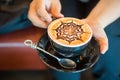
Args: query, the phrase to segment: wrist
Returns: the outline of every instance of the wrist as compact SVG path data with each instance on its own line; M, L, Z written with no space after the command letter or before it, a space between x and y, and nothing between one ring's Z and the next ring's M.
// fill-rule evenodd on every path
M94 27L98 27L102 29L104 29L104 27L99 21L95 20L92 20L87 18L83 20L86 22L87 22L88 25L94 28Z

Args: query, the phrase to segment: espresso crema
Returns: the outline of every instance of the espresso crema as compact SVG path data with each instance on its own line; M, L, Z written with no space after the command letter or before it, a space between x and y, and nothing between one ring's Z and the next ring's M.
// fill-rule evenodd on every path
M83 21L79 19L74 18L70 18L68 17L66 18L61 18L53 21L48 27L48 35L51 39L52 40L58 44L65 46L70 46L68 47L73 46L71 47L75 46L78 46L86 44L91 38L92 36L92 31L89 25L87 24Z

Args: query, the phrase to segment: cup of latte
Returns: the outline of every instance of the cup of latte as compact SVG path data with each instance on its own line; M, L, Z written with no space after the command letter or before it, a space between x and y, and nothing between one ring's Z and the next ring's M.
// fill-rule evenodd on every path
M86 48L92 37L92 31L90 26L85 22L79 19L74 18L70 17L64 17L66 18L61 18L57 19L50 23L47 30L48 36L50 40L50 42L54 50L61 55L65 57L73 57L81 54L82 50L83 52L85 48Z

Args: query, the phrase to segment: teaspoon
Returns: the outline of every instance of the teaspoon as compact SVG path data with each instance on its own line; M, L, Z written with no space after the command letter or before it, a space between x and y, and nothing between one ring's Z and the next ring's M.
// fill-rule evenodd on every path
M76 68L76 64L73 60L66 58L58 58L58 57L53 55L45 50L39 47L30 40L25 40L24 43L26 46L30 46L31 48L40 50L42 52L58 60L59 64L64 68L68 69L72 69Z

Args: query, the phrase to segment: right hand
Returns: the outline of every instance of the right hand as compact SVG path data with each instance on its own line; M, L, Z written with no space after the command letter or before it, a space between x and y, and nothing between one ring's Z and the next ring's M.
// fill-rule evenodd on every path
M59 18L64 17L62 13L61 15L61 7L60 0L33 0L30 5L30 7L28 13L28 17L29 19L33 24L34 25L41 28L47 28L48 24L52 21L52 16L57 17L55 18Z

